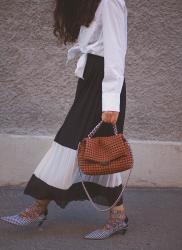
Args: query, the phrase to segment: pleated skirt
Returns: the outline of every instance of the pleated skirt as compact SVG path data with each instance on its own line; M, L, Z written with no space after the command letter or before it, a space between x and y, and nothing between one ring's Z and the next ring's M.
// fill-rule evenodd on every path
M70 108L62 125L55 136L48 150L37 165L24 190L24 194L29 195L37 199L49 199L55 201L60 208L65 208L71 201L81 201L88 200L87 196L81 182L77 157L77 151L79 142L85 137L88 136L89 132L101 121L102 109L102 82L104 75L104 57L88 53L83 75L84 79L78 78L74 100L72 105ZM96 175L94 176L82 174L85 185L94 202L102 206L111 206L118 197L122 189L122 173L123 172L105 175ZM125 77L120 97L120 111L117 123L118 132L123 132L126 106L126 90ZM111 123L103 123L94 136L107 136L115 134ZM120 205L123 203L123 195L117 204Z

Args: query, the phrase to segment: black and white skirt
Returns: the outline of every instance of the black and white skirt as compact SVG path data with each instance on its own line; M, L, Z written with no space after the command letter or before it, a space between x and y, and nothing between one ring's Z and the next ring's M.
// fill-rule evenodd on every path
M88 53L84 73L84 79L78 77L78 81L74 101L65 119L63 124L57 133L50 147L34 171L25 188L23 193L38 199L47 199L54 200L60 208L65 208L68 203L72 201L78 201L89 200L82 185L77 160L77 150L80 139L81 141L92 130L101 119L102 111L102 82L104 75L104 57ZM94 202L100 205L107 206L111 206L118 197L122 189L122 172L106 175L91 176L82 174L85 185ZM117 123L118 132L123 132L126 103L126 89L125 78L120 97L120 111ZM104 136L113 135L113 128L111 123L103 123L94 136ZM124 201L122 196L117 205L121 205Z

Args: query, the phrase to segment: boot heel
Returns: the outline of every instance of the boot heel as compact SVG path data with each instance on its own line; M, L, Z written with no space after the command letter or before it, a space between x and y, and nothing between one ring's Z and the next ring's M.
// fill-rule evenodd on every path
M45 221L46 219L47 221L48 209L46 209L44 213L44 217L39 221L38 226L39 227L43 226L42 225Z
M127 229L122 229L121 232L122 235L125 235L127 231Z

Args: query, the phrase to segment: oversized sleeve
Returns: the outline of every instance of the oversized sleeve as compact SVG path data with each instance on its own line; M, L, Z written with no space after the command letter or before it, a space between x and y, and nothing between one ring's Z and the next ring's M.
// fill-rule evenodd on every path
M125 62L125 58L127 47L127 11L124 0L103 0L102 18L103 34L104 58L104 77L102 83L102 111L120 111L120 94L122 89L124 78Z

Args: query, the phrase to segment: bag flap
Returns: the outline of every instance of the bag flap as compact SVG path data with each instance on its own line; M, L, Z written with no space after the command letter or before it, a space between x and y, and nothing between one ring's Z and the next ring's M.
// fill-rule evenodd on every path
M84 155L84 158L88 160L97 161L101 162L104 161L110 161L122 156L125 156L126 154L125 149L126 151L126 148L123 140L121 134L117 134L117 135L100 137L96 137L89 139L88 137L86 140Z

